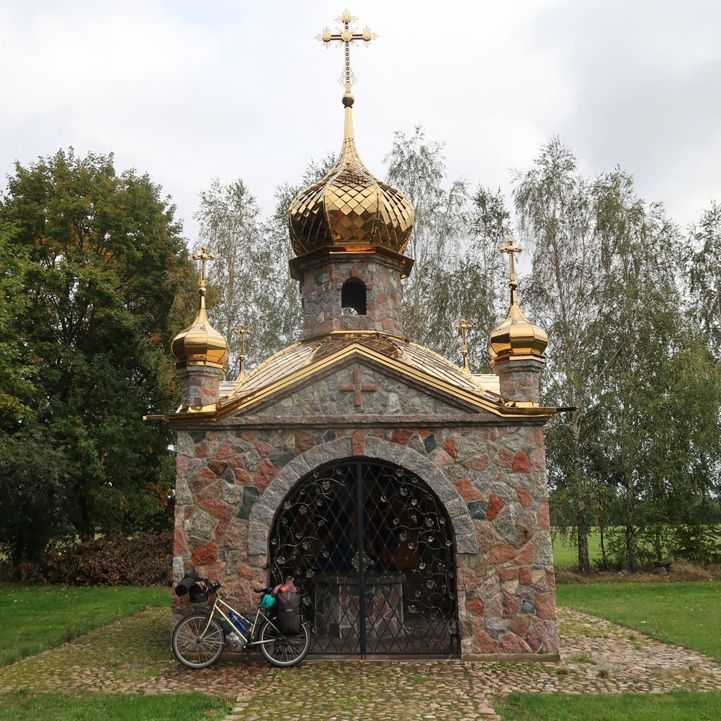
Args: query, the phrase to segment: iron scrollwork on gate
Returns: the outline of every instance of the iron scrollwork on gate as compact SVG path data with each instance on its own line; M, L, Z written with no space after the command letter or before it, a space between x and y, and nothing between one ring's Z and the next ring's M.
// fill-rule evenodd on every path
M439 500L419 477L402 468L378 461L348 460L312 472L288 495L277 516L270 537L270 565L272 580L277 583L291 575L302 594L304 615L315 630L312 654L446 655L458 653L457 612L453 534L450 521Z

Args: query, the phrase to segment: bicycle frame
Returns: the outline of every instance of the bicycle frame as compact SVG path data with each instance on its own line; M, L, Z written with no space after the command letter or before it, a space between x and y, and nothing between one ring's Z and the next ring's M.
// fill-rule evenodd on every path
M232 630L240 636L244 647L272 643L275 641L271 639L265 641L257 640L253 640L260 619L267 621L277 632L279 630L268 616L264 614L260 606L256 611L255 617L253 621L250 620L221 598L219 593L216 591L216 598L208 618L208 622L201 635L201 638L205 635L216 612L227 622ZM237 628L225 610L236 614L248 627L247 632L247 636Z

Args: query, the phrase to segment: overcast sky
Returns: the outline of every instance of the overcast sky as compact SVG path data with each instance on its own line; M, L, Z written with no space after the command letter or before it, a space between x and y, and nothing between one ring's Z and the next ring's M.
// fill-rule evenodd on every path
M662 202L682 225L694 220L713 198L721 200L721 2L642 0L472 0L355 0L348 9L380 36L370 46L353 51L356 137L363 160L378 175L384 175L383 160L396 129L410 132L417 123L425 126L428 138L444 142L450 176L509 190L512 171L528 168L542 143L557 134L574 151L587 175L618 165L634 175L642 198ZM309 160L339 149L342 131L341 49L325 49L314 37L343 11L342 0L273 1L99 0L0 0L0 63L4 71L0 107L0 174L10 175L15 160L26 163L72 144L78 151L114 152L118 169L133 167L148 173L173 199L192 241L198 193L216 176L225 182L242 177L267 212L272 208L275 185L296 180Z

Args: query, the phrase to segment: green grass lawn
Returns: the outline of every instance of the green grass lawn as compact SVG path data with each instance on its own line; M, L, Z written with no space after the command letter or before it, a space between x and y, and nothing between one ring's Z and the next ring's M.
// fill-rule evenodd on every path
M661 640L677 643L721 659L721 580L704 582L583 584L564 584L557 587L558 602L636 629Z
M45 649L76 637L96 627L101 626L150 606L168 606L170 597L168 588L104 587L100 588L29 585L0 583L0 605L3 622L0 626L0 666L16 661L25 656L35 654Z
M95 721L99 719L110 721L207 721L223 718L230 710L233 704L198 693L187 693L139 696L127 696L94 694L79 696L71 696L60 694L40 694L29 692L0 693L0 721Z
M718 721L721 717L721 692L703 693L673 692L668 694L578 695L540 694L514 694L494 702L494 707L504 721Z

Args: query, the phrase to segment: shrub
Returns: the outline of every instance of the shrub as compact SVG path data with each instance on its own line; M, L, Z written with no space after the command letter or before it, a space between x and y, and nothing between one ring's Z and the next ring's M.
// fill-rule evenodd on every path
M56 541L39 561L20 563L14 570L13 575L23 581L54 583L83 586L98 585L107 586L126 585L145 586L170 584L172 560L172 533L153 533L142 533L130 539L120 536L108 536L85 542Z
M718 563L721 559L721 545L719 538L721 527L717 525L694 525L684 524L673 527L671 539L671 552L675 557L682 558L697 563Z

